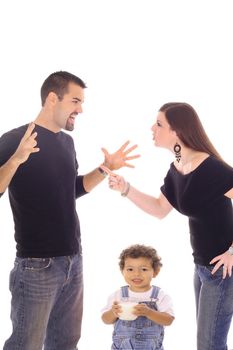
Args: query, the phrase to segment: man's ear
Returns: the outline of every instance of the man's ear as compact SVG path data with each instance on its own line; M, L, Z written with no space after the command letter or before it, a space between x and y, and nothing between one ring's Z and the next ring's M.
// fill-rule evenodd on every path
M53 92L50 92L47 97L47 99L46 99L48 103L54 105L59 100L57 94Z

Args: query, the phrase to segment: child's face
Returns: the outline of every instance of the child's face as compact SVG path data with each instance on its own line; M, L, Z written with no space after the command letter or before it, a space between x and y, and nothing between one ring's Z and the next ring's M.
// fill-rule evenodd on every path
M151 286L151 282L152 278L156 276L157 272L154 271L152 267L151 260L146 258L141 257L139 258L126 258L125 261L124 270L123 268L122 273L124 277L126 282L129 286L131 291L139 292L143 292L149 290Z

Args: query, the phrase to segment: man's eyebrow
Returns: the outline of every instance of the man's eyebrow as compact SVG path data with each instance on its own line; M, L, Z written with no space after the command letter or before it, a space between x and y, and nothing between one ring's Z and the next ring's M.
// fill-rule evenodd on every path
M76 97L73 97L72 99L77 101L82 102L82 100Z

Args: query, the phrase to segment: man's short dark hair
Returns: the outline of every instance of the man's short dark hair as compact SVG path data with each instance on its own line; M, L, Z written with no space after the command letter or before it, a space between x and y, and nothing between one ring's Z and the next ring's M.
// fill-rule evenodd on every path
M54 92L58 97L61 101L63 99L64 95L64 94L68 92L68 85L69 83L73 83L79 86L84 89L85 87L86 89L86 84L78 77L68 72L64 71L59 71L53 73L47 77L43 84L41 88L41 98L42 106L44 106L45 101L47 97L50 92Z

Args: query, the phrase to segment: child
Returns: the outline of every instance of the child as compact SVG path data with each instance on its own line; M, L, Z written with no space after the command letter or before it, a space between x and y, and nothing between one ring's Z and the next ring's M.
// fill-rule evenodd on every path
M128 350L132 349L145 350L163 350L164 326L169 325L173 322L174 316L171 299L159 287L150 285L152 278L156 277L159 272L162 265L155 249L147 246L137 244L129 247L121 252L119 265L123 276L128 285L123 287L109 297L107 305L103 310L102 319L105 324L114 324L113 342L111 349L123 349ZM133 314L137 316L136 320L128 321L119 319L122 310L119 303L123 301L133 301L138 303L133 310Z

